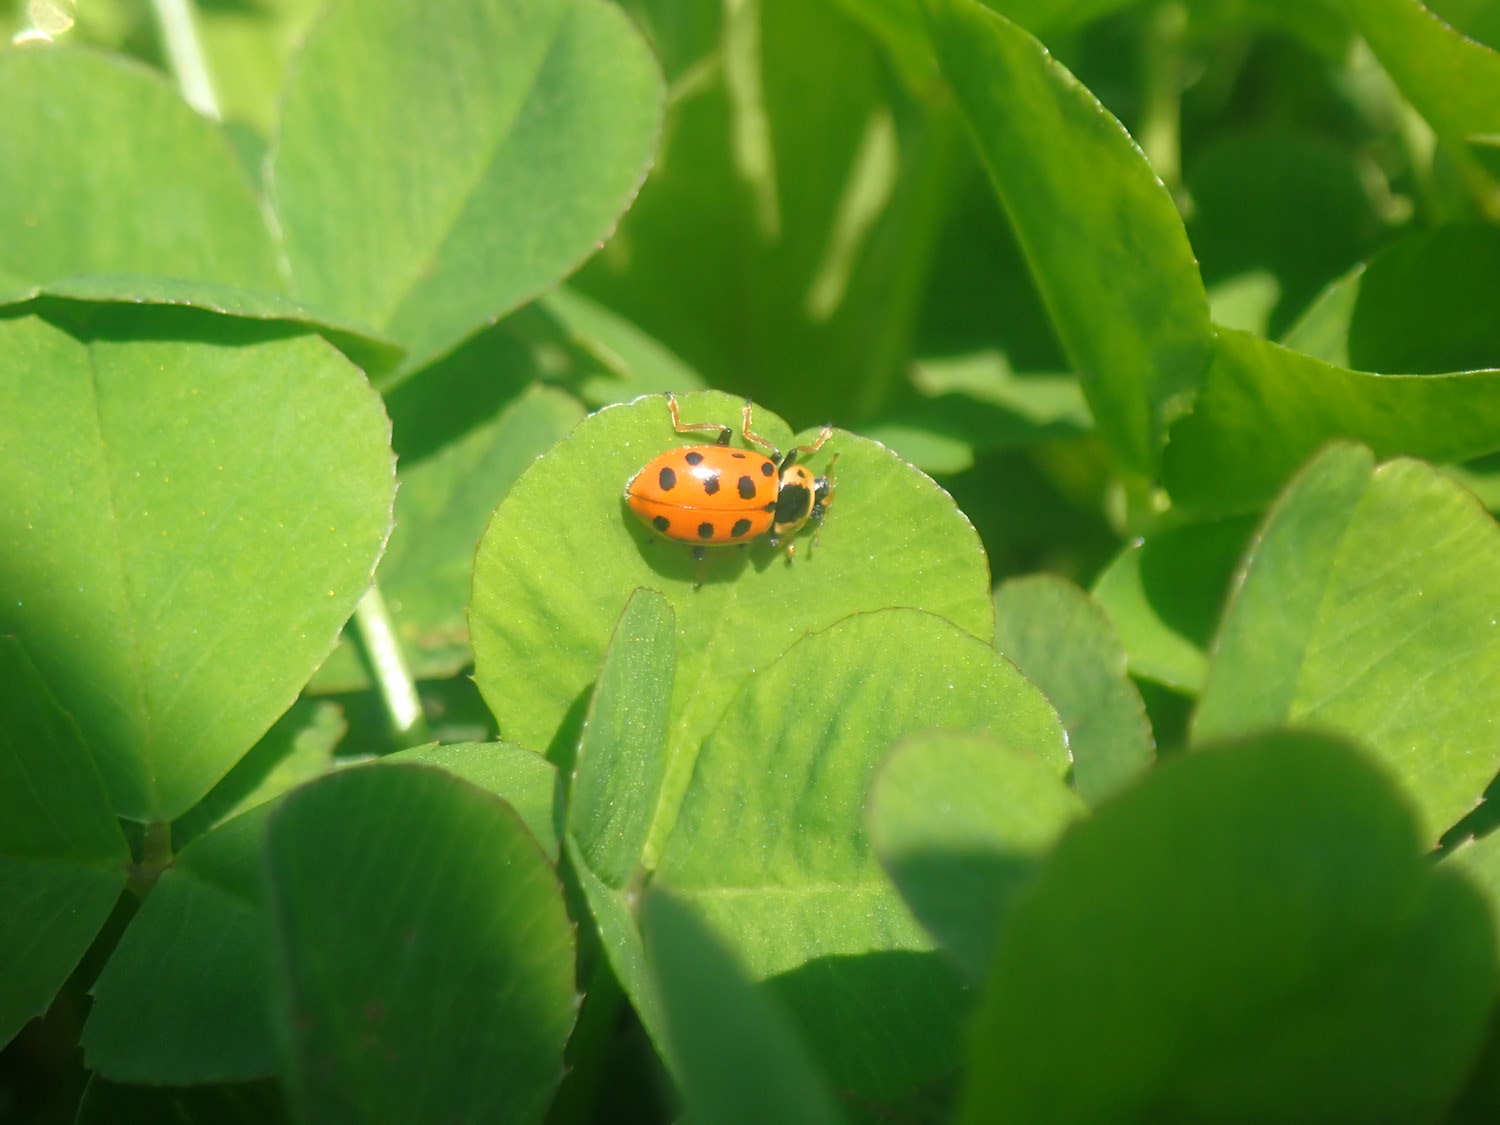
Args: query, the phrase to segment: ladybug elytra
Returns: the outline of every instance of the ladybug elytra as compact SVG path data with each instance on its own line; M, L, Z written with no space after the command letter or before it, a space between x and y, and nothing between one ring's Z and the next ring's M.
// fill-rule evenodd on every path
M825 426L813 444L791 448L784 456L751 429L751 402L744 402L741 432L746 442L767 449L771 455L729 447L733 428L713 423L684 424L680 420L675 396L667 396L672 425L677 432L718 431L715 444L686 446L662 453L643 467L627 485L624 500L645 526L666 539L693 545L694 558L701 560L707 547L740 545L765 534L774 548L785 541L788 558L795 552L791 539L807 523L819 524L833 499L833 487L828 476L816 477L796 461L799 455L815 454L832 434L832 426Z

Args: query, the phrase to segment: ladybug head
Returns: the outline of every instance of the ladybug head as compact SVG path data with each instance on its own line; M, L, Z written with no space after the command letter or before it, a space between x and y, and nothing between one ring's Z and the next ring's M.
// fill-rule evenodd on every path
M783 463L772 529L768 537L773 547L794 535L808 522L820 523L833 499L834 491L830 476L815 478L805 467L792 463L790 458Z

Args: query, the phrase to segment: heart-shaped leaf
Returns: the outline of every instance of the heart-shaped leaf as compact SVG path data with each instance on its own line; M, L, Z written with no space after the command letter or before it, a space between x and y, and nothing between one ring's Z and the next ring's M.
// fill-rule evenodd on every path
M1174 426L1164 462L1164 480L1177 507L1198 515L1211 516L1259 510L1304 462L1328 441L1343 437L1369 444L1381 457L1405 454L1441 461L1463 460L1500 449L1500 430L1492 422L1500 411L1500 371L1414 376L1369 374L1331 366L1246 333L1222 329L1215 344L1216 356L1193 413Z
M1142 1121L1431 1121L1455 1091L1480 1043L1498 982L1490 921L1480 896L1451 873L1434 871L1423 857L1414 819L1385 779L1356 750L1310 735L1277 734L1173 759L1069 831L1010 916L974 1029L963 1123Z
M0 1044L7 1044L27 1021L42 1014L108 918L124 884L130 853L109 806L102 780L73 722L59 707L18 640L0 636L0 888Z
M794 1013L803 1036L837 1086L878 1098L896 1097L953 1066L965 989L909 912L872 853L865 831L865 802L886 749L921 730L990 731L1004 748L1040 758L1060 777L1068 764L1063 734L1055 714L1040 693L993 649L933 615L905 608L857 614L801 641L743 685L706 743L658 871L658 880L700 912L756 979L765 979Z
M675 434L663 399L654 397L597 412L526 472L500 505L479 547L470 617L478 683L506 738L539 750L550 746L571 710L573 725L582 717L580 700L597 674L614 623L637 586L664 592L676 613L678 666L660 827L666 828L686 786L697 749L741 684L801 637L853 613L890 606L911 606L936 612L987 642L992 634L993 611L984 556L972 527L937 485L875 443L838 431L808 466L821 474L836 453L837 494L816 547L804 533L790 562L762 543L712 551L699 570L685 545L659 540L643 528L621 500L626 485L647 462L664 451L712 436ZM711 420L738 428L742 403L725 395L708 392L679 400L684 422ZM754 429L784 450L794 441L784 425L767 412L755 411Z
M231 338L171 338L201 329L202 313L160 313L154 338L139 338L139 310L109 306L73 335L35 316L0 321L0 521L0 628L20 635L94 751L118 815L145 820L172 820L200 799L286 708L328 650L365 587L390 527L393 471L385 412L364 378L327 343L312 337L277 338L286 330L215 318L210 328Z
M1155 755L1151 731L1140 695L1127 676L1125 653L1101 607L1082 591L1060 578L1042 575L1004 582L996 591L997 628L996 647L1045 693L1063 721L1073 762L1073 784L1084 801L1092 806L1127 784L1149 767Z
M1169 195L1123 127L1035 39L976 0L924 0L938 60L970 125L1060 337L1081 380L1098 427L1125 468L1143 476L1153 473L1168 422L1187 408L1208 366L1212 336L1207 302L1186 233Z
M7 126L0 134L0 301L30 296L40 284L83 275L156 275L182 283L204 283L277 293L286 288L276 265L275 246L253 191L221 133L187 106L162 76L124 58L68 49L37 46L0 52L0 103L6 106Z
M1009 747L997 736L972 733L928 733L901 742L881 768L871 795L870 833L882 862L915 914L975 982L982 983L989 970L992 952L1016 896L1040 867L1041 858L1068 824L1085 813L1084 805L1042 758Z
M420 367L555 283L595 251L634 195L653 156L663 96L661 75L638 33L618 8L601 0L453 0L439 5L373 0L334 4L315 26L288 74L271 162L270 187L296 295L372 324L408 349L407 369Z
M573 935L555 874L518 816L507 804L437 769L402 765L344 771L325 777L288 796L272 816L265 846L282 1003L279 1016L284 1072L290 1099L302 1118L380 1123L425 1119L540 1123L562 1073L562 1050L574 1022Z
M1378 467L1366 448L1339 444L1315 458L1278 501L1252 544L1218 635L1194 724L1194 739L1204 741L1279 726L1305 726L1344 733L1362 743L1399 781L1418 810L1424 839L1429 843L1476 804L1500 765L1500 719L1492 705L1500 684L1500 528L1467 492L1422 463L1402 459Z

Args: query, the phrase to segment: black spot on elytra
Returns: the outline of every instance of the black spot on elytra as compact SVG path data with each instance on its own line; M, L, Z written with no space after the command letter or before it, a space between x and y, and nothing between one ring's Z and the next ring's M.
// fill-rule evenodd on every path
M744 535L750 530L751 524L748 519L741 519L736 521L731 530L731 536L736 538Z
M746 454L741 452L733 452L730 457L737 459L745 459Z
M684 458L688 465L695 466L701 463L704 459L701 453L694 451L687 452Z
M669 491L676 486L676 475L674 471L671 467L664 467L660 470L659 477L659 482L660 488L664 491Z
M778 504L777 500L774 499L763 505L763 510L770 512L774 512L777 508Z
M753 478L746 476L740 476L737 483L737 488L739 495L742 499L753 499L757 493L757 485Z
M709 539L713 537L714 533L714 524L707 522L699 524L697 531L699 537L703 539Z
M762 475L769 477L775 473L776 469L772 462L768 460L762 463L761 468Z
M658 515L653 518L652 523L657 530L664 533L668 531L670 527L670 521L664 516Z
M706 494L711 496L717 493L720 488L720 478L718 473L713 473L702 478L704 490Z

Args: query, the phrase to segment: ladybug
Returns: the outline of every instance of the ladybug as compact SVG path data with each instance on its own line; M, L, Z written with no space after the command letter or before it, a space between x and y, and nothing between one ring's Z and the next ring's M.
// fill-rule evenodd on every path
M715 444L685 446L663 453L646 464L627 485L624 499L644 525L668 540L692 544L695 559L702 561L707 547L741 545L766 534L773 549L785 540L788 559L795 552L791 539L809 520L817 527L834 497L829 477L816 477L796 461L799 454L815 454L832 434L832 425L825 426L812 445L795 447L783 455L751 429L751 401L744 403L741 431L746 443L764 447L770 454L729 448L733 428L712 423L682 424L674 395L666 396L672 424L676 432L718 431Z

